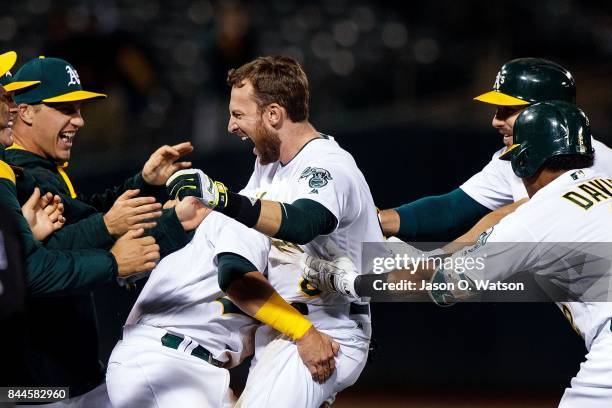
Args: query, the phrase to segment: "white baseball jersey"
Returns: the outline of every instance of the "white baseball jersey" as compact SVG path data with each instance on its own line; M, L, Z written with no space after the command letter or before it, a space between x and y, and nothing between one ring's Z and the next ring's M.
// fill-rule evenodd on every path
M367 183L352 156L340 147L332 137L324 135L307 143L293 159L285 165L277 162L262 166L256 159L254 171L246 187L240 192L244 195L287 203L292 203L299 199L309 199L320 203L332 213L338 221L336 229L328 235L318 236L311 242L301 246L307 253L329 260L341 254L348 256L357 265L361 265L362 242L382 242L383 237L373 200ZM290 302L302 302L317 305L338 305L346 308L348 301L346 297L337 294L327 293L323 294L303 282L300 269L293 265L274 262L274 248L272 249L268 269L268 280L284 299ZM277 248L295 245L276 240L272 245Z
M163 258L151 274L148 281L136 302L128 318L127 324L137 324L158 327L183 336L188 336L210 351L217 360L228 363L227 368L239 364L244 356L253 351L250 345L257 322L239 311L224 295L218 285L217 270L217 255L224 252L233 252L247 259L260 271L266 271L269 248L269 238L217 212L211 212L198 227L192 240L183 248Z
M472 268L459 275L451 270L444 271L445 281L456 281L465 277L473 281L484 281L497 282L505 280L518 272L526 271L550 278L557 278L556 283L565 290L578 293L584 282L594 291L598 290L604 293L581 294L601 300L609 299L611 266L609 249L612 242L612 179L591 169L569 170L538 191L531 199L484 234L476 245L453 255L454 259L467 257L485 259L485 268L479 270ZM612 303L587 300L579 302L559 302L558 304L576 331L584 338L588 350L603 326L609 326L612 315ZM553 245L544 243L568 243L572 244ZM512 245L506 243L532 243ZM597 271L589 271L593 267L597 267Z
M462 185L460 187L463 191L480 204L492 210L496 209L527 197L527 193L521 179L515 175L512 169L510 161L499 160L499 156L506 150L506 146L493 154L492 159L480 172L474 175ZM592 139L593 147L595 151L595 161L592 169L597 172L612 177L612 149L597 140Z

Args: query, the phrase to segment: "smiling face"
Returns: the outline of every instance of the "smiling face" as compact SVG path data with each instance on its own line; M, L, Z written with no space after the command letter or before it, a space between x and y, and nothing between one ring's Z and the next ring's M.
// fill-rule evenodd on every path
M265 122L263 113L259 108L253 96L253 86L249 81L245 81L239 86L232 86L229 108L230 118L228 124L228 131L239 136L243 140L250 139L255 145L254 152L258 157L261 163L265 165L279 160L281 142L277 132L274 128Z
M492 120L492 125L503 137L504 144L508 147L512 146L513 142L513 126L518 116L526 106L498 106L496 113Z
M35 153L58 162L64 162L69 160L74 137L80 128L84 126L84 121L80 112L80 102L65 102L67 103L40 104L31 106L33 113L31 126L32 134L32 142L34 146Z

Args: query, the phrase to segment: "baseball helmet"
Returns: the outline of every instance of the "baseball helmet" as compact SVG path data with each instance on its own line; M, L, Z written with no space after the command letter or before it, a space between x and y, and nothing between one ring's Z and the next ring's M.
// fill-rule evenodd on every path
M574 79L569 71L554 62L538 58L520 58L509 61L502 66L497 75L492 90L474 98L479 101L500 106L523 106L550 100L560 100L575 103L576 95L576 85Z
M590 125L587 117L583 111L573 104L563 101L548 101L537 103L528 107L518 116L514 126L514 143L499 159L511 161L512 168L517 177L524 178L529 177L535 174L548 158L561 155L577 155L593 157L594 153L592 146Z

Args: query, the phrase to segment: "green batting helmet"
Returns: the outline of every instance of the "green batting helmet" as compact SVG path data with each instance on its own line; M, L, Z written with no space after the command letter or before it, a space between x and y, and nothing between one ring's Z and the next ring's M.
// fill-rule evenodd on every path
M529 177L535 174L548 158L560 155L579 155L593 157L594 152L592 147L590 126L587 116L576 105L563 101L546 101L529 106L518 116L514 126L514 144L499 157L503 160L510 160L514 173L521 178Z
M500 106L522 106L550 100L562 100L568 102L575 103L576 95L576 85L574 79L569 71L554 62L538 58L520 58L509 61L502 66L496 77L492 91L485 93L474 98L479 101Z

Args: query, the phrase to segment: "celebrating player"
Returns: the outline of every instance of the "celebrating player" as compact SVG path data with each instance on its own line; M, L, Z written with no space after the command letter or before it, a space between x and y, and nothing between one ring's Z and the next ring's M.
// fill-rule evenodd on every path
M406 241L447 240L463 233L489 211L508 206L489 218L490 226L523 202L527 195L521 180L513 173L509 162L497 160L512 144L513 126L517 117L525 108L534 103L551 100L562 100L575 104L576 94L576 84L570 72L556 63L538 58L519 58L505 63L498 72L492 90L474 99L498 107L492 121L492 125L503 137L504 147L493 154L492 160L480 171L458 188L444 195L423 198L397 208L384 210L380 212L381 223L386 236L395 235ZM612 150L598 140L592 140L596 155L594 169L612 177ZM475 237L474 233L459 240L472 241Z
M474 295L477 281L499 282L523 271L551 278L567 295L564 299L578 298L580 302L557 302L559 306L574 328L584 339L588 354L577 375L563 396L559 407L609 407L612 403L612 360L609 351L612 346L612 305L609 301L611 268L609 245L612 241L612 219L609 208L612 203L612 178L592 168L594 158L588 119L575 105L560 101L536 103L518 115L515 126L515 142L500 159L510 162L514 173L522 179L530 200L482 235L477 244L453 255L451 259L461 258L464 265L470 260L485 259L485 268L459 271L443 266L436 270L420 269L414 273L392 272L385 277L393 281L403 279L418 282L416 288L422 288L421 281L449 284L450 290L432 291L432 296L439 302L447 302ZM339 279L355 281L359 275L352 273L345 260L342 266L315 261L318 271L306 268L306 272L313 281ZM470 287L460 288L459 281L468 282Z
M231 87L229 131L254 143L257 157L254 171L246 187L239 194L229 191L222 183L214 182L200 171L180 171L169 179L168 186L173 196L197 195L207 205L273 238L273 251L291 251L301 244L301 250L329 259L339 253L345 254L357 264L361 263L361 241L381 241L382 237L369 187L352 157L338 145L332 137L317 132L308 120L309 89L305 73L297 62L287 57L261 57L229 72L228 83ZM335 295L322 295L302 281L299 268L274 261L277 257L271 251L266 282L263 276L236 261L231 280L225 281L227 292L235 303L248 313L253 315L253 310L243 304L243 300L257 294L260 298L262 312L254 316L267 324L257 329L255 357L240 403L245 407L285 406L304 407L318 407L337 392L355 382L365 363L370 333L368 306L351 303ZM313 380L300 360L298 347L290 340L309 332L310 328L301 326L298 334L289 315L274 313L275 309L286 311L286 301L292 302L319 329L333 337L341 346L335 365L336 370L328 382L324 372L311 372ZM272 327L291 338L281 337ZM326 339L322 344L329 347Z
M201 205L194 197L188 197L195 202L194 210L203 212L206 217L196 231L193 239L188 245L163 259L153 271L132 310L124 327L122 340L117 344L110 358L107 373L107 387L113 407L232 407L236 400L229 387L229 368L234 367L253 352L253 333L258 322L245 314L223 295L218 283L219 256L224 253L231 253L244 259L256 270L265 271L270 244L267 237Z
M56 266L51 262L38 265L40 274L28 280L41 293L62 292L67 295L60 297L33 297L29 299L30 337L27 354L28 385L71 386L71 397L78 397L95 388L103 399L108 400L103 382L103 368L98 359L97 334L92 297L86 290L115 279L118 273L122 275L151 269L162 254L170 253L186 244L191 239L187 231L195 229L201 219L182 218L188 208L182 205L161 215L161 205L152 197L135 197L139 193L163 193L163 185L172 172L191 164L174 162L192 149L189 143L159 148L145 164L141 172L117 188L89 197L77 194L65 171L75 136L84 123L80 110L81 101L104 97L104 95L83 90L76 69L62 59L41 57L28 62L13 76L15 82L36 81L40 83L14 96L18 106L13 128L15 143L3 153L7 163L22 168L22 176L17 181L18 198L23 203L36 186L59 195L62 199L67 226L52 235L46 246L64 249L84 249L97 248L105 251L88 256L84 253L74 258L58 257ZM65 273L62 268L74 261L77 270L86 268L89 275ZM153 236L135 240L144 230L150 227ZM71 333L71 342L55 336L59 333ZM56 275L48 274L51 268L62 272Z

